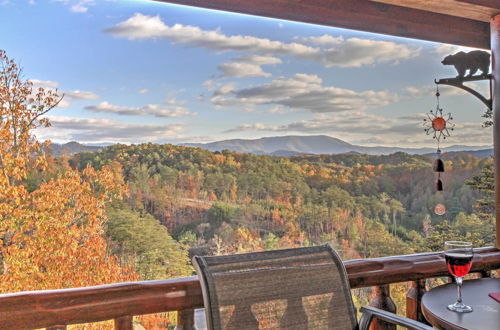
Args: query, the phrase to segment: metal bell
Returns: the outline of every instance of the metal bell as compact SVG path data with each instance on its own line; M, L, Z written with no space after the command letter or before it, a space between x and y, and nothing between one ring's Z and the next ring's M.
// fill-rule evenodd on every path
M436 191L443 191L443 184L441 180L441 179L438 178L436 182Z
M438 158L433 161L433 171L436 172L444 172L444 162L439 158Z

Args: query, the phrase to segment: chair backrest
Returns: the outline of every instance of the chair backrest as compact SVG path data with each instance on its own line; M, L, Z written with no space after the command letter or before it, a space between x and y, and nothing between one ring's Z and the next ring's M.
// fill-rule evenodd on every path
M347 277L343 263L335 251L328 245L223 256L195 256L193 260L202 286L208 329L336 329L354 329L358 326Z

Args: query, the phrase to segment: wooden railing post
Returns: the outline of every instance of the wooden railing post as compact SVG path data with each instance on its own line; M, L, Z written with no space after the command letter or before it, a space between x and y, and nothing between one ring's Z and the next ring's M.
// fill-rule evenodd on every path
M492 272L490 271L480 271L479 274L481 278L491 278L492 276Z
M114 324L115 330L133 330L133 317L128 315L126 316L124 316L114 319Z
M422 297L425 292L425 280L419 280L410 282L412 286L409 290L406 296L406 317L422 322L426 322L425 318L422 313L421 306L421 301Z
M194 310L192 309L186 309L177 312L177 324L175 329L178 330L193 330L194 328Z
M494 157L495 179L495 195L496 235L496 248L500 250L500 15L496 15L491 19L490 26L490 39L492 59L492 74L493 76L491 92L493 120L493 135Z
M372 288L374 296L370 302L369 305L392 313L396 313L396 306L390 296L390 285L382 285L380 286L376 286ZM392 324L382 321L374 319L370 327L370 330L396 330L396 326Z

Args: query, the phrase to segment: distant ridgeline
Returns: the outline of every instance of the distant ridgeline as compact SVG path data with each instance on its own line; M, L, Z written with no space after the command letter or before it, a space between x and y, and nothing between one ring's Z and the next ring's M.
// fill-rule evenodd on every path
M63 155L72 155L81 152L90 152L97 151L103 147L97 146L90 146L81 144L77 142L67 142L69 143L61 144L55 143L51 143L49 148L49 152L56 157Z
M421 155L433 153L436 151L432 148L417 148L383 147L381 146L369 147L354 145L333 137L322 135L316 136L291 136L269 137L251 140L240 139L226 140L203 144L199 143L186 143L181 145L192 147L200 148L212 151L217 151L228 150L237 152L248 153L259 155L268 155L288 157L312 154L342 154L346 153L353 154L383 155L387 155L399 152ZM53 155L58 156L65 154L70 155L81 152L94 152L104 147L102 146L92 146L81 144L77 142L71 142L63 144L54 143L50 145ZM485 146L471 146L456 145L443 148L443 152L464 152L480 158L485 158L493 155L493 148Z
M411 155L400 152L389 155L340 154L336 155L303 155L287 158L228 151L212 152L204 149L169 145L144 144L131 146L113 145L91 153L80 153L72 156L70 163L82 169L91 164L96 168L119 161L129 188L127 207L142 214L152 215L172 233L175 239L193 251L213 254L230 253L314 244L331 243L342 253L344 258L371 257L441 249L441 241L451 239L472 239L476 245L484 245L492 240L492 219L488 214L491 173L492 158L481 158L462 152L445 153L443 157L447 167L445 192L436 195L433 186L432 155ZM432 211L437 202L445 204L448 211L444 216L437 216Z
M390 147L377 146L369 147L354 145L333 137L322 135L314 136L290 136L268 137L257 139L238 139L218 141L210 143L191 143L183 144L186 146L197 147L213 151L218 151L227 150L257 154L263 154L289 157L290 156L304 154L330 154L353 153L375 155L386 155L398 152L403 152L411 154L426 154L435 152L434 148L412 148ZM487 157L491 156L493 151L491 147L485 146L466 146L457 145L443 148L443 152L450 152L465 151L480 157Z

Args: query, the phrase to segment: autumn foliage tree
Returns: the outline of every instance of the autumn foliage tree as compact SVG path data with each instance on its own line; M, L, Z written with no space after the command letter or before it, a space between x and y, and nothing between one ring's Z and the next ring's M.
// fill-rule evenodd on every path
M0 271L0 292L9 292L93 285L119 281L136 279L138 275L132 270L119 264L115 257L108 254L104 236L105 204L111 200L123 196L125 186L119 169L107 166L98 171L90 167L81 172L68 168L52 178L40 183L35 189L27 189L28 171L45 171L47 163L43 144L37 141L34 132L35 128L50 126L48 119L41 117L59 104L62 98L56 91L40 88L34 92L31 82L23 79L22 71L13 60L9 59L4 51L0 51L0 248L2 264Z

